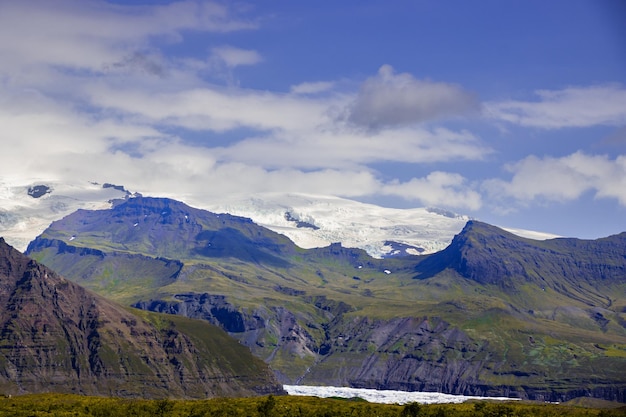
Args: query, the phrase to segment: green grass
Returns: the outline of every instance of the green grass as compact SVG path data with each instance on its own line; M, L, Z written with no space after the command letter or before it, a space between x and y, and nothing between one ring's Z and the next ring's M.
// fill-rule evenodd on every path
M430 417L505 417L558 417L617 417L624 416L626 412L624 405L605 402L595 402L590 405L583 401L569 405L523 403L519 402L468 402L460 404L420 404L414 403L403 405L376 404L357 399L301 397L291 396L274 396L250 398L221 398L205 400L185 400L165 399L155 400L127 399L51 394L40 394L0 398L0 416L22 417L65 416L80 417L84 416L101 417L133 416L140 417L205 417L214 416L235 417L239 416L252 417L328 417L335 416L374 417L415 417L419 416Z

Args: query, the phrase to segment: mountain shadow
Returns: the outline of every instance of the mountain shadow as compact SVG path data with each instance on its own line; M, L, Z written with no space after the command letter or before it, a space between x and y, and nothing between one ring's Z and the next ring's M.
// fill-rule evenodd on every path
M246 262L258 264L266 264L272 266L285 268L289 266L289 262L269 252L279 253L280 249L276 244L270 241L255 241L247 237L240 231L231 227L228 227L217 230L204 230L195 237L200 246L193 250L193 253L204 257L213 258L226 258L231 257Z

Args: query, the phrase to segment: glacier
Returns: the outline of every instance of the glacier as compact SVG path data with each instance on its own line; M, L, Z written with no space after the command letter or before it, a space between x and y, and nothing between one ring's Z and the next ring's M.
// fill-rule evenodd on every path
M296 193L260 193L246 196L216 196L214 200L185 201L187 204L216 213L227 213L252 219L257 224L287 236L297 245L306 249L326 246L339 242L345 247L359 248L376 258L391 256L426 254L437 252L448 246L454 236L460 232L470 217L435 208L418 208L406 209L388 208L338 197ZM121 200L134 196L122 186L83 181L63 182L34 178L11 179L4 178L0 180L0 234L7 242L21 251L52 222L80 209L98 210L110 208L113 200ZM504 228L516 234L535 239L544 239L558 237L550 234ZM43 185L47 191L36 196L31 191Z
M284 385L283 388L289 395L298 396L313 396L323 398L335 397L346 398L361 398L367 401L375 403L392 404L405 404L415 402L425 404L452 403L461 403L470 400L488 400L517 401L520 399L505 397L488 397L457 395L447 394L435 392L413 392L390 390L381 390L357 388L324 386L314 386Z
M200 207L216 213L225 213L250 218L256 223L273 231L287 236L297 245L306 249L325 246L339 242L345 247L360 248L365 250L376 259L397 254L397 250L388 242L395 242L406 246L403 255L430 254L441 250L448 246L454 236L462 230L470 217L435 208L418 208L406 209L388 208L332 196L324 196L301 193L260 193L255 195L221 197L219 201L199 203ZM524 237L541 240L557 237L551 234L517 229L504 229ZM300 227L304 223L315 227Z

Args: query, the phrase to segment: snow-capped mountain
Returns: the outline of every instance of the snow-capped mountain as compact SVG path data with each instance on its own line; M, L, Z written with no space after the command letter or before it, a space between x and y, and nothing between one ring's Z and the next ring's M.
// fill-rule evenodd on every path
M24 251L29 243L54 221L59 219L79 209L102 209L111 207L113 200L126 198L129 194L123 187L110 184L99 184L90 182L62 183L54 181L32 180L11 181L0 179L0 236L4 237L6 242L20 251Z
M435 208L424 208L402 209L387 208L336 197L291 193L287 194L265 193L251 196L226 198L214 203L208 203L201 207L217 213L227 213L250 218L256 223L274 231L286 235L300 247L307 248L326 246L335 242L341 242L343 246L362 248L375 257L400 256L410 254L428 254L444 249L451 241L455 234L459 233L470 217ZM513 233L535 239L545 239L555 237L554 235L515 229L507 229Z
M343 246L362 248L375 257L396 256L433 253L446 247L455 235L463 228L469 217L434 208L397 209L387 208L336 197L291 193L265 193L240 197L221 197L213 201L193 202L192 206L218 213L226 213L251 218L255 223L287 236L302 248L324 247L336 242L341 242ZM79 209L102 209L111 207L112 201L134 196L122 186L104 183L85 182L67 183L32 179L18 181L0 180L0 233L10 245L22 250L51 223ZM519 235L540 240L556 236L550 234L508 229Z

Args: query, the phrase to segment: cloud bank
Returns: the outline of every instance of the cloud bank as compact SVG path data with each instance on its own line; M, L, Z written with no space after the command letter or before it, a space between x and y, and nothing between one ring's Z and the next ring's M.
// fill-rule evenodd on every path
M523 126L547 129L553 129L605 125L622 126L626 124L626 89L618 84L583 87L571 87L561 90L540 90L535 93L539 101L517 101L509 100L485 104L485 113L488 117L501 120Z
M280 91L240 87L235 77L242 66L265 66L264 51L244 47L226 35L263 30L261 22L233 4L185 0L164 5L127 6L97 1L58 1L0 2L0 142L0 172L3 177L66 179L119 183L142 193L180 198L198 205L225 194L273 191L318 193L360 198L393 196L414 204L473 210L502 205L521 206L548 201L572 201L591 191L598 198L613 199L626 207L625 156L612 157L581 152L565 155L522 157L505 167L505 178L479 177L455 168L465 163L479 164L497 157L497 141L485 139L486 126L502 123L545 130L597 126L623 126L626 122L626 92L620 84L569 87L561 90L539 90L534 101L504 100L480 103L476 95L454 83L422 79L383 63L376 74L339 85L339 80L303 80ZM186 53L183 47L193 37L208 36L210 40L200 53ZM403 164L418 167L412 174L379 171L383 165Z

